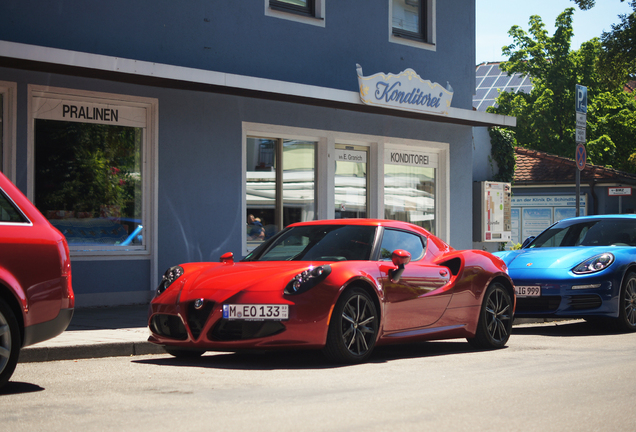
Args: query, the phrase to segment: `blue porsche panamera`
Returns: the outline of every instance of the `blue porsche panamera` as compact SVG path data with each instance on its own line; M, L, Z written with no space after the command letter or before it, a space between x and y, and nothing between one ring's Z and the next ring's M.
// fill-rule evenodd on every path
M504 260L509 269L509 274L514 281L517 299L515 317L553 318L584 318L590 321L610 323L620 331L636 332L636 215L602 215L564 219L552 225L535 238L528 238L521 249L494 253Z

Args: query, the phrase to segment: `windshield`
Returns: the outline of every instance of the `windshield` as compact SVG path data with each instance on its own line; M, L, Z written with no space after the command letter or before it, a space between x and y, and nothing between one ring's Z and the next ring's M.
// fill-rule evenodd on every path
M294 227L284 232L279 236L266 243L245 258L246 261L282 261L286 260L305 261L332 261L355 260L369 260L375 236L376 226L326 225L311 225Z
M636 220L626 219L596 219L592 220L578 221L574 220L559 222L538 236L527 248L552 247L583 246L636 246Z

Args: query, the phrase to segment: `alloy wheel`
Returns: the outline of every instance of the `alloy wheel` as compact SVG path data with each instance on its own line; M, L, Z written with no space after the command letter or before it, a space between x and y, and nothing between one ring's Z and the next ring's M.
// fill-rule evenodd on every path
M342 336L345 347L353 354L360 356L366 353L373 346L373 342L376 336L374 321L376 320L373 306L368 298L358 294L351 297L345 305L342 314Z
M509 336L508 331L509 325L512 318L511 313L511 305L509 302L507 297L502 289L498 288L498 289L493 290L487 301L486 308L486 319L488 332L494 341L499 342L507 340Z

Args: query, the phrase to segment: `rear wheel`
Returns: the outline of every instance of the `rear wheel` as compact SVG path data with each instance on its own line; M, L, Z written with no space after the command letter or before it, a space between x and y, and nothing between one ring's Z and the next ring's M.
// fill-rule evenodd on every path
M344 292L336 304L331 319L328 332L327 341L324 352L330 360L340 363L360 363L365 361L371 354L375 345L378 332L379 318L374 301L368 293L360 288L353 288Z
M10 308L4 301L0 299L0 387L7 383L14 371L18 360L20 345L20 335L18 323L13 312Z
M495 282L489 285L483 299L476 333L474 337L467 340L472 346L482 349L495 349L504 347L509 339L512 327L513 317L513 305L510 294L502 284Z
M619 331L630 332L636 331L636 273L630 271L626 276L620 292L619 301L619 316L616 320L615 324Z
M182 348L168 347L164 347L165 351L169 354L175 357L180 358L188 359L189 358L197 358L201 356L205 353L205 350L188 349Z

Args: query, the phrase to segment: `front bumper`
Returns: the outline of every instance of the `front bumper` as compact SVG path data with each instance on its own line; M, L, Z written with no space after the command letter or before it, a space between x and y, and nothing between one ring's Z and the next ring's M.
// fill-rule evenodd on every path
M289 319L282 321L270 321L228 320L223 318L222 304L211 300L206 300L203 306L196 310L193 300L176 304L164 304L153 302L150 307L148 324L151 332L150 342L173 347L192 348L214 351L236 351L248 349L270 349L299 347L310 349L323 347L326 341L330 308L318 307L307 299L289 304ZM269 301L253 302L243 301L243 303L273 303Z
M602 274L573 276L566 278L537 278L535 270L513 278L515 286L541 286L541 295L537 297L521 297L517 296L516 317L551 318L572 317L618 317L618 298L622 281L613 274Z

